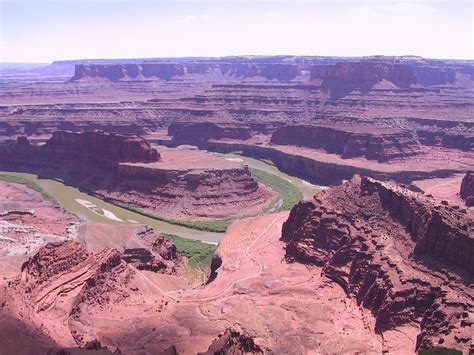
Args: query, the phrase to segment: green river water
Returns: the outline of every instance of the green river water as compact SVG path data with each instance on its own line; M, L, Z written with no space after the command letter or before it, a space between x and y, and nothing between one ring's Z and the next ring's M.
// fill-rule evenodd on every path
M153 219L106 202L81 191L77 188L65 185L59 181L48 179L43 179L33 174L13 172L0 172L1 173L25 178L37 184L57 200L60 206L67 211L76 215L86 221L103 223L115 225L123 225L136 223L149 225L158 232L178 235L184 238L198 240L211 243L217 243L222 237L224 233L216 233L201 231L171 224ZM278 176L290 182L302 191L304 198L310 198L316 193L320 191L320 187L309 184L296 177L288 175L280 171L276 167L261 161L251 158L238 155L226 154L224 158L243 162L252 168L258 169ZM110 212L121 221L109 218L96 211L104 210ZM77 201L86 201L90 204L97 206L97 208L88 208Z

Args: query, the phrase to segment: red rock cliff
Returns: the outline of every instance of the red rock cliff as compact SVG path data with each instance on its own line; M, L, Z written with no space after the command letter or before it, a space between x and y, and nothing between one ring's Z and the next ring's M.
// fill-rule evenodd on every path
M212 63L200 62L172 63L161 62L153 63L153 62L138 64L75 64L75 73L71 81L79 81L96 78L107 79L113 81L149 78L155 78L165 80L169 80L175 77L181 77L191 74L211 74L215 77L231 77L243 79L247 78L260 77L270 80L284 81L288 81L292 80L301 74L301 70L298 65L278 63L255 63L242 61L237 63L217 62Z
M330 153L340 154L343 158L360 157L364 157L371 160L377 160L381 162L404 157L416 155L420 152L420 146L415 134L411 132L391 129L369 129L362 127L348 127L342 128L319 126L286 126L280 128L273 133L271 139L271 143L282 145L292 145L318 149L323 149Z
M100 131L92 132L77 133L65 131L56 131L47 142L44 149L58 158L83 160L93 162L109 161L114 162L143 162L147 163L154 162L159 160L159 154L156 149L152 148L146 140L140 137L105 133Z
M474 206L474 174L472 173L467 173L463 179L461 184L460 193L460 197L465 201L467 206Z
M173 123L168 127L168 135L173 136L173 142L176 144L199 144L200 142L204 142L210 139L223 139L227 138L232 139L245 140L251 138L251 129L246 125L241 125L233 123L222 123L200 122L179 122Z
M438 205L431 199L402 187L368 178L356 177L350 182L316 196L314 200L300 203L294 207L283 227L282 240L287 243L286 260L321 266L323 274L336 282L362 305L372 311L376 318L376 330L381 332L414 322L421 326L417 342L417 350L435 346L452 347L469 352L471 335L469 313L473 306L473 297L469 287L474 269L474 239L472 222L464 211L444 205Z

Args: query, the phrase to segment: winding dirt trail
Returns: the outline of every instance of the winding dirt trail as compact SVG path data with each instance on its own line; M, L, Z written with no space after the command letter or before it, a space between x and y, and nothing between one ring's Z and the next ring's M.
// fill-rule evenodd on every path
M142 277L164 296L177 302L186 302L191 303L202 302L206 302L215 300L221 297L229 291L238 283L260 276L263 272L264 266L261 262L251 255L250 251L255 245L277 222L287 218L287 216L276 216L271 222L257 237L245 250L245 256L247 257L257 264L258 268L259 268L257 273L243 277L232 282L226 287L222 290L213 296L197 298L182 298L171 295L175 291L165 291L154 283L140 271L131 265L130 266Z

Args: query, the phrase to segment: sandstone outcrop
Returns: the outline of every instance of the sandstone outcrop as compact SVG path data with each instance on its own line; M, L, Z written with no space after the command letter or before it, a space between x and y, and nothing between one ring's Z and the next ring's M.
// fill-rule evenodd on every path
M199 355L204 355L231 354L235 355L260 354L265 354L264 349L255 344L254 340L246 334L242 334L239 330L227 329L226 331L219 335L219 337L213 341L209 348L207 352L199 353Z
M441 67L434 65L429 65L412 61L401 61L379 58L369 58L359 61L337 63L333 65L315 65L310 70L311 80L322 80L322 85L323 89L329 91L333 98L339 98L347 95L355 89L365 91L370 90L377 84L384 82L386 87L409 88L415 85L426 87L438 85L442 85L453 84L456 79L456 70L451 67Z
M144 247L136 248L128 248L123 251L123 260L140 270L145 270L162 273L163 274L176 274L176 268L182 261L183 257L177 250L176 245L171 241L160 235L155 234L151 228L145 228L144 230L139 232L137 236L145 243Z
M472 290L470 286L474 269L474 243L473 224L466 212L451 206L437 203L421 194L413 192L404 187L368 178L355 177L352 181L318 195L313 201L302 202L295 206L283 227L282 240L286 242L286 260L322 266L322 273L339 284L347 294L373 313L376 318L375 329L380 333L414 322L419 323L420 331L417 341L417 349L425 349L435 346L455 348L468 352L472 350L471 346L472 322L469 317L473 306Z
M465 202L467 206L474 206L474 174L472 173L467 173L463 179L461 184L460 191L460 196Z
M107 64L103 63L91 64L75 64L75 72L72 81L81 81L98 78L110 80L115 82L121 80L136 80L151 79L170 80L174 78L179 78L196 75L229 77L242 79L263 77L268 80L289 81L294 79L301 74L301 69L296 64L276 63L257 63L250 61L246 61L234 63L224 62L197 62L178 63L168 62L152 62L121 64Z
M56 131L46 143L44 150L51 154L51 159L76 159L99 164L110 161L113 163L124 162L140 162L149 163L159 161L159 153L144 139L140 137L115 134L111 134L99 131L79 133L64 131ZM19 142L19 144L27 144L24 137Z
M2 311L7 314L20 315L25 323L39 329L46 335L62 338L62 344L57 344L66 348L83 344L91 340L81 336L77 337L69 331L68 322L70 316L75 317L79 315L82 307L97 306L116 303L128 297L129 291L126 286L132 276L132 272L121 258L121 254L116 249L105 249L95 254L87 251L80 245L73 241L65 241L56 243L50 243L40 249L38 253L24 263L21 269L21 275L9 283L6 291L8 295L7 300Z
M343 158L362 157L371 160L377 160L381 162L392 160L397 158L413 156L420 153L420 146L415 134L413 132L390 129L370 129L366 127L351 126L347 127L302 126L286 126L278 129L272 134L271 141L273 144L302 146L310 148L323 149L329 153L340 154Z
M233 123L228 123L196 122L180 122L171 124L168 128L168 135L173 136L173 144L177 145L182 144L194 144L198 145L211 139L230 139L245 140L250 138L252 133L250 127L246 125L241 125Z

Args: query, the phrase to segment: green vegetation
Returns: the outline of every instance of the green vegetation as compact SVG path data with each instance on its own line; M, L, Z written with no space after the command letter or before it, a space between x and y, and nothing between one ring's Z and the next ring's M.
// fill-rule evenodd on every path
M3 181L20 184L24 185L33 190L40 193L44 198L54 203L58 203L57 202L54 197L47 192L40 186L32 181L26 178L19 176L4 174L0 174L0 180Z
M206 269L211 266L212 256L215 251L217 246L210 244L205 243L197 240L192 240L183 238L179 236L172 234L163 234L164 237L172 241L176 245L177 249L181 254L185 255L188 259L189 265L194 268Z
M273 174L256 169L250 167L250 172L255 179L269 187L278 194L270 204L262 213L273 212L271 213L287 210L291 210L291 208L303 198L302 192L290 182ZM115 201L106 201L121 207L150 218L171 224L202 231L221 233L225 233L229 225L233 222L234 218L228 218L212 220L194 221L186 221L170 219L165 218L151 214L140 209L126 204Z
M268 211L277 212L287 210L291 210L291 208L303 198L302 192L294 185L290 182L280 177L273 174L256 169L250 167L250 171L253 177L258 181L268 186L278 193L278 195L267 208L265 212L270 212ZM282 201L281 205L278 205L280 200Z
M115 201L111 202L106 200L106 202L110 202L118 206L131 211L153 219L171 224L181 226L192 229L203 231L220 233L224 233L233 220L232 218L228 218L215 220L191 221L183 221L165 218L148 213L138 208L133 207L129 205Z
M440 347L434 347L429 349L420 351L418 355L462 355L462 351L456 349L452 349Z

